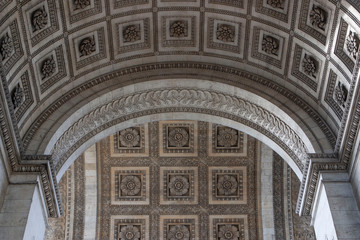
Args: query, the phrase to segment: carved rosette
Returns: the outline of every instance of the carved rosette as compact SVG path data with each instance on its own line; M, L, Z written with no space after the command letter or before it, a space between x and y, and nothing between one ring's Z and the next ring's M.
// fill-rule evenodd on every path
M267 0L267 5L268 3L271 7L276 8L283 9L284 0Z
M189 135L187 131L183 128L179 127L177 128L171 129L168 135L168 140L169 146L174 147L183 147L187 145L189 141Z
M134 24L132 25L126 26L123 31L123 34L124 42L135 42L139 40L141 40L140 24Z
M31 20L33 28L33 32L35 32L37 31L45 28L48 22L48 14L46 13L45 6L42 6L44 7L38 9L33 12L31 16Z
M237 143L238 139L238 135L237 131L233 129L228 127L225 127L220 129L218 134L217 137L217 145L221 147L231 147L235 145Z
M12 89L11 98L12 102L14 106L14 109L16 109L21 105L24 100L24 93L23 89L20 84L17 84L13 90Z
M348 91L344 85L339 82L337 86L335 87L334 94L335 101L342 107L345 107L345 104L347 99Z
M171 240L189 240L190 238L190 233L189 228L184 225L182 225L178 224L180 225L175 225L171 226L168 233L169 237L168 239Z
M316 74L317 68L316 60L312 57L306 54L305 55L303 59L302 66L302 70L308 75L314 78L316 78Z
M226 224L219 227L218 235L220 240L239 240L240 238L240 234L239 229L235 226L230 224Z
M11 56L13 50L13 46L12 41L7 32L4 37L1 39L0 44L0 52L2 61L3 61Z
M310 21L312 25L317 27L323 30L325 30L325 26L327 22L327 15L326 11L318 6L315 6L315 4L310 12Z
M235 27L231 25L227 24L219 24L217 25L216 38L219 40L225 42L234 42L235 40Z
M271 36L265 35L264 36L262 42L262 50L267 53L270 54L278 56L279 45L279 41L275 38Z
M171 178L169 184L170 194L174 196L181 196L189 192L189 183L188 179L182 176L175 176Z
M132 225L128 225L123 227L122 226L120 233L119 231L119 236L120 240L140 240L141 236L140 229L136 226Z
M87 7L88 6L90 6L91 2L90 4L90 0L74 0L73 2L74 6L74 10L83 9Z
M356 59L357 55L359 51L360 40L359 39L355 32L350 31L348 37L347 35L345 44L346 48L349 53L349 55L355 59Z
M170 37L180 38L187 37L188 35L187 23L186 21L178 20L179 21L174 21L170 26Z
M80 53L80 57L87 56L91 54L96 51L96 47L95 38L94 36L90 37L87 37L81 40L78 47Z
M122 190L123 195L128 196L134 196L138 194L140 192L141 188L141 182L139 178L140 177L130 175L129 176L125 176L121 181L120 186L121 192Z
M41 72L43 76L42 79L45 79L51 76L55 73L56 69L56 65L53 56L51 56L51 57L44 60L41 67Z
M220 176L217 183L217 187L219 195L224 195L226 196L236 194L236 193L238 189L238 183L235 177L230 175L222 175L224 176Z
M130 148L138 146L140 141L140 135L138 131L136 129L132 128L127 128L129 129L122 130L120 133L119 137L120 145L126 147Z

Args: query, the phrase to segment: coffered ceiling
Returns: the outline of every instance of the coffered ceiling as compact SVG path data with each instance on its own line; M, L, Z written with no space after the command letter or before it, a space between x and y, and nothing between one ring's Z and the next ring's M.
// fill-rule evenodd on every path
M65 214L58 219L51 219L47 234L47 239L102 239L135 240L165 239L192 240L200 239L223 240L229 239L233 240L264 239L271 235L277 239L315 239L313 228L309 226L310 217L300 217L295 214L295 207L299 184L297 177L280 157L255 139L239 131L221 125L198 121L160 121L131 127L123 130L103 140L84 153L70 168L64 176L60 183Z
M225 82L242 87L263 96L285 110L284 102L291 102L289 106L299 106L319 125L328 142L334 146L349 93L350 82L360 42L359 4L355 1L341 1L309 0L300 1L280 0L190 0L186 1L160 0L129 0L29 1L13 1L5 0L0 3L0 50L3 74L6 79L11 100L25 148L29 154L37 151L31 147L33 136L43 136L53 132L58 122L93 98L113 89L136 82L162 78L193 77Z

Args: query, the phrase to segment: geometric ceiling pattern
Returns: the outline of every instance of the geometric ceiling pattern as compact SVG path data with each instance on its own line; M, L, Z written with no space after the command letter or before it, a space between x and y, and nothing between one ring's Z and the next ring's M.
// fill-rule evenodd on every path
M149 80L185 78L203 79L228 83L267 99L298 122L318 147L316 153L338 153L345 130L345 117L353 94L351 86L355 64L360 48L360 35L359 6L356 0L305 0L301 1L279 0L151 0L95 0L79 1L31 0L17 1L3 0L0 4L0 57L1 77L13 123L18 126L14 134L20 144L21 155L36 155L51 154L59 137L56 132L62 123L79 109L97 97L124 86ZM179 152L160 146L163 155L171 157ZM329 167L347 169L349 158L346 152L341 160L346 164ZM72 141L68 141L64 151L77 149ZM184 151L189 157L197 155L196 148ZM75 139L85 133L80 130L70 135ZM306 206L306 215L310 212L311 199ZM213 154L226 154L219 150L214 150ZM24 167L15 171L27 171ZM147 154L146 149L140 154Z
M260 143L253 138L237 130L216 124L199 121L159 121L130 127L100 141L96 148L96 159L89 162L87 152L73 164L64 176L60 183L65 214L58 219L51 219L46 235L46 239L84 239L88 238L130 240L169 239L190 240L200 239L223 240L257 239L265 235L269 224L273 226L272 230L277 239L315 239L313 228L309 226L310 217L300 217L294 213L299 186L299 182L295 175L282 159L271 151L270 163L261 158ZM86 225L94 221L96 228L93 232L94 236L90 237ZM92 217L87 216L91 206L98 213ZM264 178L270 180L270 187L262 182ZM269 214L270 207L272 214L270 220L265 216ZM96 201L90 196L97 195ZM87 173L94 170L93 174Z
M215 63L234 68L245 69L251 74L260 74L292 92L296 92L300 98L311 106L319 104L321 117L329 118L327 124L333 133L338 130L348 96L349 86L360 42L360 22L349 9L350 4L345 1L306 0L296 2L285 0L279 1L267 0L237 1L229 0L223 1L213 0L167 1L132 0L122 1L115 0L61 1L47 0L45 1L3 1L0 6L0 10L2 14L0 32L0 54L17 120L27 147L27 141L41 123L41 114L40 105L48 105L60 97L59 91L67 92L73 87L83 84L86 78L93 78L117 69L126 69L127 67L167 61L192 64L196 62ZM38 123L31 125L31 120L25 116L36 115ZM146 71L146 69L139 69L135 71ZM206 67L193 65L196 68Z

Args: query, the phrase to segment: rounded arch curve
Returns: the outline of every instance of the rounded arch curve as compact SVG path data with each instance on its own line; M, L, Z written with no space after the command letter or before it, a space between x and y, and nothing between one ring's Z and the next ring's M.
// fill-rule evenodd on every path
M65 121L56 130L49 141L40 143L40 149L44 149L42 154L52 154L55 165L59 178L66 169L86 147L107 136L123 128L137 123L169 119L184 119L203 120L220 123L243 131L267 143L286 160L301 179L303 168L307 160L307 153L315 151L314 143L310 140L312 136L308 136L309 131L301 128L299 124L281 109L269 101L257 95L236 87L221 83L212 82L204 80L184 79L158 80L134 84L114 90L91 101L76 111Z

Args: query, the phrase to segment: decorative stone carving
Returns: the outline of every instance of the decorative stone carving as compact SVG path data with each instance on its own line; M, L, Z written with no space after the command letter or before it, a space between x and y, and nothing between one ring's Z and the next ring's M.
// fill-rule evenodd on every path
M223 147L231 147L235 145L237 143L238 139L238 135L237 131L231 128L227 127L224 127L220 129L218 134L217 137L217 145Z
M119 231L119 236L120 240L140 240L141 236L141 235L140 231L138 227L133 225L129 225L122 227L120 233Z
M13 50L13 46L12 41L8 33L6 33L4 37L1 39L0 44L0 52L2 61L10 57Z
M187 22L182 20L179 20L172 22L170 26L170 37L180 38L187 37L188 35L188 29Z
M74 9L74 10L83 9L87 7L88 5L89 7L91 3L90 0L74 0L73 3L75 8Z
M235 40L235 27L231 25L227 24L219 24L217 25L216 38L219 40L225 42L234 42Z
M48 22L48 14L46 13L45 6L42 6L44 7L38 9L33 12L31 16L31 20L33 28L33 32L35 32L37 31L45 28Z
M178 224L180 225L175 225L171 226L168 233L169 235L169 240L189 240L190 238L190 233L189 228L184 225L182 225Z
M268 4L274 8L284 9L283 8L284 0L267 0L267 4Z
M79 46L80 57L85 56L87 56L91 54L96 51L96 47L95 38L94 36L90 37L87 37L81 40Z
M263 37L262 44L262 50L267 53L270 54L277 56L278 55L279 47L279 40L273 37L268 35L264 35Z
M120 188L124 196L134 196L138 194L140 192L141 188L141 182L139 178L137 176L129 175L130 176L125 176L121 181Z
M123 34L124 42L135 42L141 39L140 24L131 24L133 25L126 26L123 30Z
M235 177L230 175L222 175L224 176L220 176L218 179L217 185L218 195L224 195L226 196L236 194L236 193L238 189L238 183Z
M323 30L325 30L325 26L327 22L327 13L325 10L318 6L313 5L313 7L311 11L310 12L310 21L312 25L317 27Z
M183 176L173 176L170 180L169 184L170 194L170 195L181 196L189 192L189 183L188 179Z
M339 82L338 81L338 85L335 87L334 94L335 101L342 107L345 107L346 99L347 101L348 91L344 85Z
M310 76L314 78L316 78L317 67L317 63L315 59L312 57L306 54L305 53L302 63L302 68L303 72Z
M11 99L14 106L14 109L16 109L21 105L24 100L24 93L23 89L20 84L17 84L14 88L11 93Z
M123 116L133 116L130 114L139 113L145 109L149 112L153 111L157 111L162 108L177 108L181 107L182 109L193 108L199 109L206 107L206 111L212 111L221 112L230 116L237 115L237 120L247 124L247 121L251 121L258 131L272 135L272 140L282 144L287 153L291 155L299 169L303 169L304 164L308 158L306 147L301 137L284 121L267 110L257 105L238 97L228 95L220 92L210 91L206 91L199 89L157 89L147 91L139 92L110 102L87 114L81 118L65 131L63 135L58 139L53 149L52 154L57 170L61 167L68 155L72 153L71 147L76 146L84 141L89 137L88 133L95 133L99 127Z
M183 128L179 127L177 128L170 129L168 136L168 143L170 147L183 147L187 145L188 145L189 139L189 133Z
M51 56L51 57L44 60L41 66L41 72L43 76L42 79L43 79L47 78L51 76L55 73L56 69L56 65L53 56Z
M348 36L346 38L346 43L345 43L347 51L349 52L349 55L355 59L356 59L359 49L360 41L358 37L355 32L351 31L350 31Z
M128 147L129 148L136 147L139 145L140 139L140 133L134 128L129 128L121 131L119 136L120 146Z
M220 240L239 240L240 238L240 233L238 228L234 225L228 224L226 224L219 227L218 235Z

